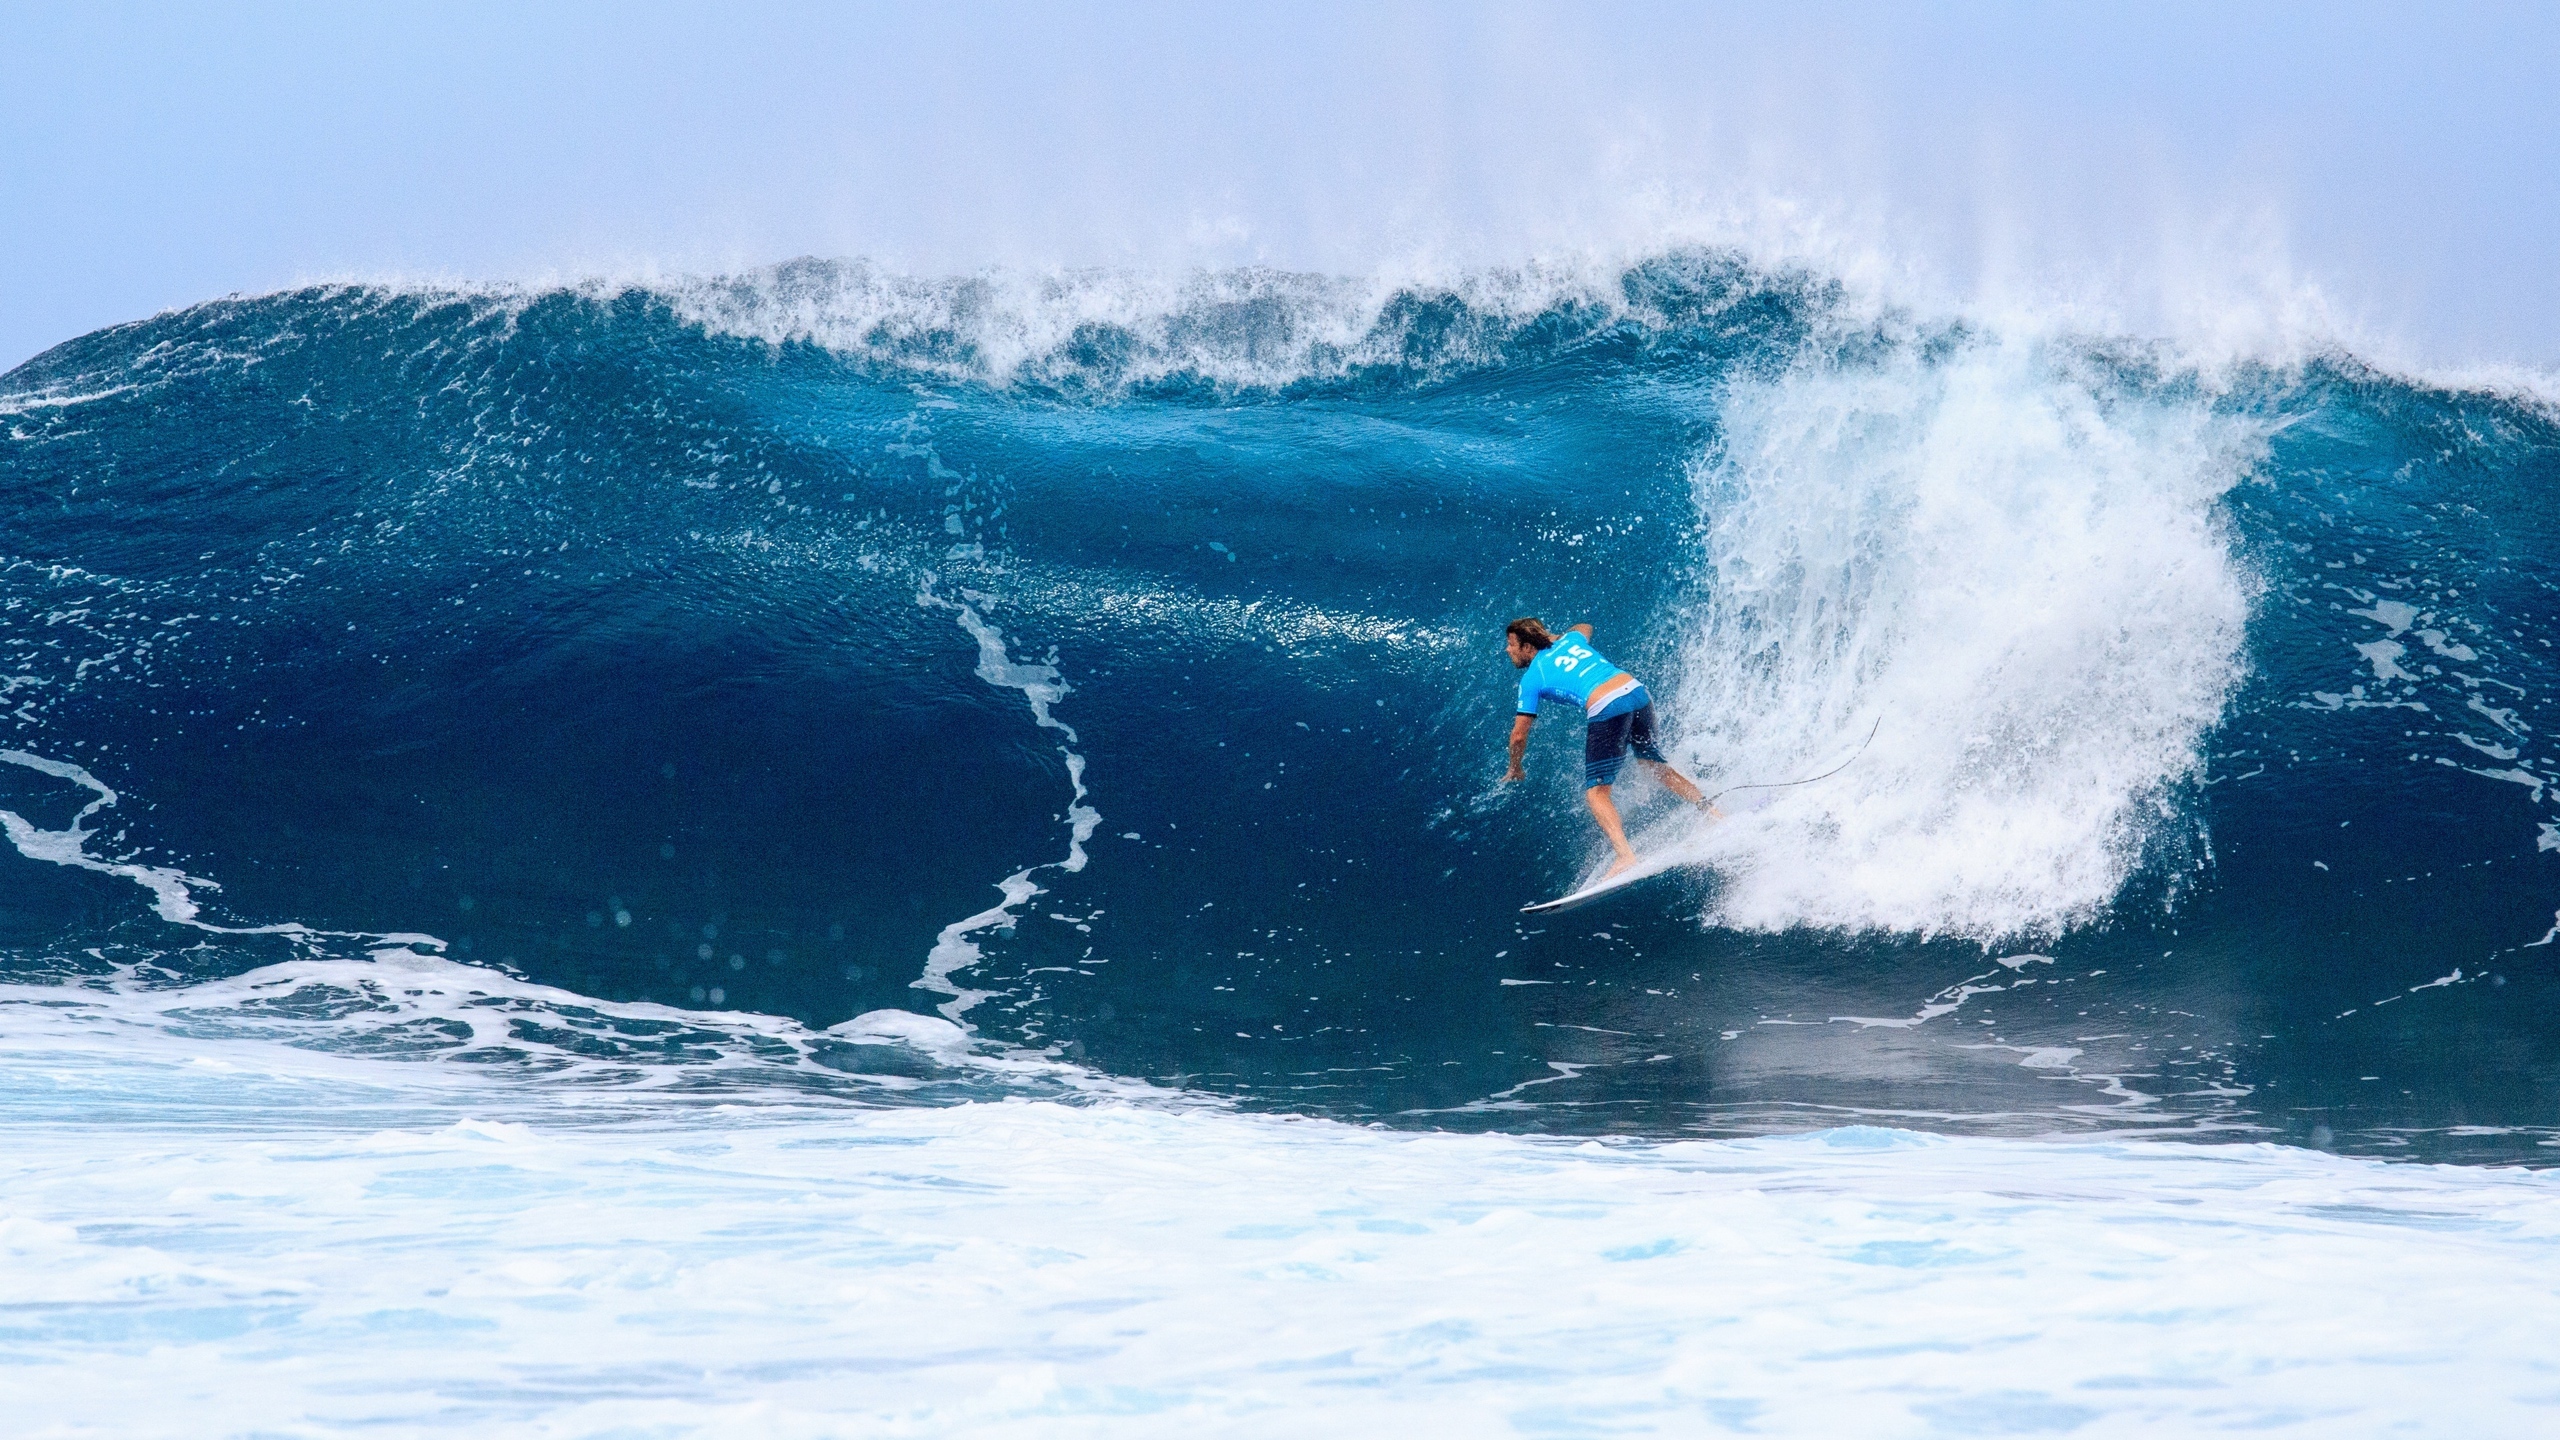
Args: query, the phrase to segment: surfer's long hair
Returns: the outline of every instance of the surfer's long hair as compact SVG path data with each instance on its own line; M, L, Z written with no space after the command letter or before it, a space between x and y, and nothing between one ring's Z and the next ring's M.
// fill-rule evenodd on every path
M1543 651L1555 643L1556 637L1546 628L1541 620L1535 617L1523 617L1512 621L1506 626L1506 634L1519 640L1535 651Z

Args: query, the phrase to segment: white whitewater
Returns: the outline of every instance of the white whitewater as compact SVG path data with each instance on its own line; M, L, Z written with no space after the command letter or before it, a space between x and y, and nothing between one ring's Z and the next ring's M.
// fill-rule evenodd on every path
M1995 938L2051 935L2099 915L2176 821L2175 788L2198 772L2202 743L2244 671L2244 633L2255 589L2216 513L2216 500L2256 464L2264 438L2198 400L2182 404L2121 396L2103 365L2069 344L2028 339L1970 342L1934 362L1908 342L1869 363L1798 369L1772 382L1738 384L1721 402L1730 432L1695 468L1710 586L1682 626L1670 718L1681 764L1707 788L1832 765L1878 720L1873 746L1838 776L1711 828L1683 815L1636 839L1639 850L1712 865L1723 875L1710 920L1736 928L1873 930Z
M1194 1435L1626 1433L2158 1435L2241 1428L2307 1433L2547 1434L2560 1398L2545 1339L2560 1325L2560 1178L2547 1173L2385 1164L2278 1147L1961 1140L1863 1128L1746 1142L1622 1145L1412 1133L1154 1106L1006 1103L896 1110L785 1107L594 1112L571 1091L470 1082L443 1068L140 1033L84 1037L14 1004L0 1042L0 1293L10 1344L0 1388L15 1434L71 1435L112 1414L117 1434Z

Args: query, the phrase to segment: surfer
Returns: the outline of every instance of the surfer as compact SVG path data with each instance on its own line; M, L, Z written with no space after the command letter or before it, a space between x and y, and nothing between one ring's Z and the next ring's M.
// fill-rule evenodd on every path
M1539 619L1523 617L1506 626L1506 655L1522 673L1505 782L1525 779L1522 763L1530 730L1544 700L1569 701L1581 708L1586 718L1584 799L1618 857L1607 872L1613 876L1636 862L1610 791L1630 752L1682 801L1703 807L1711 817L1721 817L1691 780L1669 764L1657 747L1653 706L1644 685L1611 664L1591 645L1592 625L1578 622L1560 635L1549 632Z

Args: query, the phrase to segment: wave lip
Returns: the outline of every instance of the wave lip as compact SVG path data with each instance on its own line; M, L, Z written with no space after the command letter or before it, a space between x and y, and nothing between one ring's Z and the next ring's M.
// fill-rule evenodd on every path
M798 260L741 275L659 282L652 287L681 318L714 333L779 345L808 343L845 356L956 380L1102 395L1171 384L1261 391L1380 375L1428 380L1626 333L1642 341L1701 330L1741 306L1783 321L1762 338L1783 345L1802 327L1802 312L1838 302L1841 288L1798 270L1763 266L1734 250L1683 250L1626 263L1552 261L1420 277L1342 277L1259 268L1191 272L1001 271L931 279L895 274L861 261Z

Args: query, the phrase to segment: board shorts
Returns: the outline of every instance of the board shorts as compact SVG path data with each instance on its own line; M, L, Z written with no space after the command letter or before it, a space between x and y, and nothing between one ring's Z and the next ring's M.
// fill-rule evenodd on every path
M1611 703L1602 714L1591 718L1586 726L1585 788L1610 786L1631 752L1639 759L1668 764L1656 741L1653 706L1640 685L1622 698L1627 704Z

